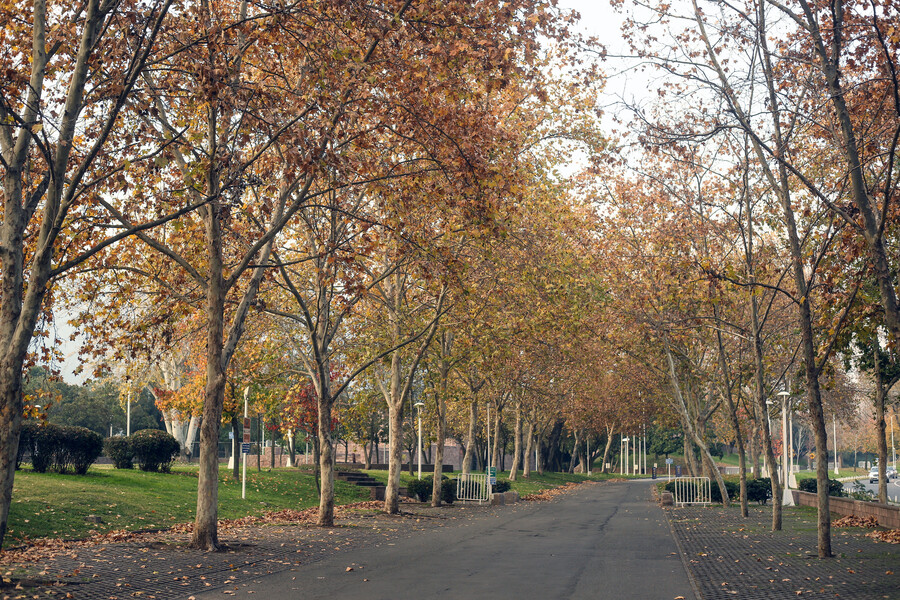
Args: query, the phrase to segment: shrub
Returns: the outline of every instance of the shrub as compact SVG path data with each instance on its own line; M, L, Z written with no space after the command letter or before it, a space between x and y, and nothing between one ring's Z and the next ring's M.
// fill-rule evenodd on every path
M180 446L176 439L164 430L146 429L137 432L131 436L131 444L134 458L137 462L141 470L153 472L169 472L173 461L180 451Z
M432 491L433 481L431 477L424 477L420 480L416 479L410 481L407 485L408 494L412 497L417 497L420 502L426 502L428 498L430 498Z
M431 498L433 487L433 476L427 476L420 480L412 480L407 485L407 490L410 495L418 498L420 502L426 502ZM445 476L442 476L441 489L441 500L451 505L456 499L456 486L455 481L449 479Z
M59 426L47 423L36 427L30 431L30 447L33 469L41 473L49 471L65 473L85 474L90 466L102 454L103 440L100 435L86 428L71 426Z
M66 454L65 460L60 463L61 470L58 472L67 472L70 467L78 474L85 474L90 466L101 455L103 446L103 439L98 433L83 427L72 426L74 427L63 427L64 450Z
M808 478L798 481L798 488L802 491L813 493L817 493L817 478ZM828 492L829 496L846 496L846 494L843 490L843 484L839 481L833 479L829 479Z
M35 452L35 439L38 423L29 421L24 423L22 427L16 461L16 469L17 471L20 467L26 454L32 458Z
M754 501L761 505L766 504L767 500L772 498L771 485L771 479L768 478L747 479L747 490L748 502Z
M134 455L131 438L125 437L109 437L104 442L104 452L106 456L112 460L115 468L120 469L133 469L133 461Z
M442 501L448 504L452 504L456 499L456 485L455 481L444 477L441 486L441 497Z
M733 501L739 497L740 489L739 482L733 481L725 478L724 483L730 499ZM721 493L715 480L711 480L710 487L711 503L721 503L722 501ZM665 490L674 494L675 490L675 480L665 483Z
M492 486L492 491L496 493L500 493L508 491L511 489L511 483L507 480L503 480L497 479L497 483Z

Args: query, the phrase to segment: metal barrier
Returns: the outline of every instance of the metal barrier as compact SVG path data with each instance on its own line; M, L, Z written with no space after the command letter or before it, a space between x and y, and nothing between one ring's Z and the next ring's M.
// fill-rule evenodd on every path
M460 474L456 477L457 485L456 495L458 500L465 501L488 501L490 493L490 486L487 478L487 474L475 473L469 473L467 474Z
M701 504L711 504L711 487L710 478L706 477L679 477L674 480L675 484L674 501L676 505Z

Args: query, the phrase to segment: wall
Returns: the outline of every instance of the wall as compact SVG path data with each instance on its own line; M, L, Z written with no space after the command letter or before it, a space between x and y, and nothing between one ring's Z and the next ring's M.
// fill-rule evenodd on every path
M881 526L891 529L900 529L900 507L872 502L867 502L838 497L829 497L830 512L844 516L875 517ZM795 505L817 507L817 494L792 489Z

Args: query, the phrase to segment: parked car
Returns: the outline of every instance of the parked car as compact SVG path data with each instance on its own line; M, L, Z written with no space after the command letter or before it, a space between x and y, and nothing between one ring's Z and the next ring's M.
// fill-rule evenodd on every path
M870 469L868 477L869 477L869 483L877 483L879 478L879 470L877 466L875 466Z

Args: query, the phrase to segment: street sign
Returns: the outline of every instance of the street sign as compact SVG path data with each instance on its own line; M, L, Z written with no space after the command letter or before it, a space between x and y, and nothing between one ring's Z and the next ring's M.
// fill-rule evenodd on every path
M666 464L669 465L673 464L674 462L673 458L666 458Z
M249 455L250 453L250 448L251 444L249 442L245 443L242 443L241 448L241 453Z
M490 483L492 486L497 484L497 479L496 475L497 471L496 467L490 467L488 470L489 479Z

